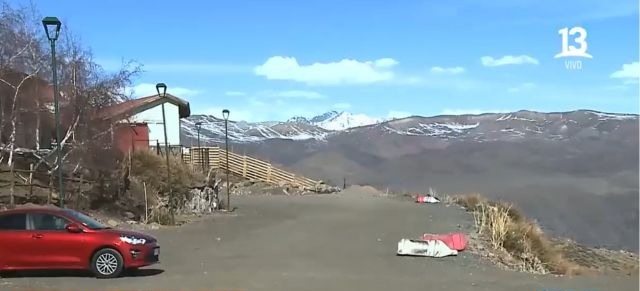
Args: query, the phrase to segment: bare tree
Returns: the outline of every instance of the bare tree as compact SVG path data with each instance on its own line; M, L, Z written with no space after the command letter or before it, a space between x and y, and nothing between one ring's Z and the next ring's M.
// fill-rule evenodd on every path
M15 9L6 2L0 2L0 9L0 97L0 164L8 155L7 164L13 173L16 148L38 151L43 147L49 147L55 126L51 110L54 93L46 77L51 76L50 65L50 52L41 24L41 18L33 4ZM94 161L102 156L97 150L104 149L103 135L110 129L109 125L93 118L98 109L129 99L124 90L140 71L140 67L134 62L123 62L122 69L114 73L107 73L95 62L89 49L85 48L66 25L58 42L58 66L61 125L64 129L64 138L58 142L64 149L63 164L72 163L74 172L84 167L100 164ZM42 155L36 154L40 158L36 170L42 164L46 165L49 173L53 173L56 169L51 161L59 147L55 148ZM11 200L13 204L13 186Z

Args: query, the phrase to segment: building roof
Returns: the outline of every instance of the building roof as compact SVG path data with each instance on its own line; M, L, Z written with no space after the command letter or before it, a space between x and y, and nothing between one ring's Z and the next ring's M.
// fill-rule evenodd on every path
M161 104L164 102L169 102L179 107L179 118L185 118L190 116L190 107L188 102L175 96L168 94L163 98L156 94L155 95L129 100L110 106L100 109L96 114L96 118L106 120L118 120L127 118Z
M25 92L30 98L39 98L41 103L54 103L53 90L53 86L47 81L42 78L38 75L34 75L30 76L29 74L6 67L4 68L0 68L0 77L6 82L0 82L0 86L17 86L25 78L29 77L26 83L23 83L20 90ZM43 90L40 92L37 90Z

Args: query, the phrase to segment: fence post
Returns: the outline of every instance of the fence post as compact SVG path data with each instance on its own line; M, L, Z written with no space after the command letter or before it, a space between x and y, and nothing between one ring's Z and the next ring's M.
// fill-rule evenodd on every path
M268 164L267 173L267 182L269 183L271 182L271 178L272 166L271 164Z
M245 156L247 155L243 156L243 165L242 176L246 178L247 172L247 156Z
M78 192L76 202L76 209L80 208L79 207L80 200L82 197L82 187L84 182L83 179L83 175L81 172L80 176L80 180L78 188Z
M52 203L53 195L53 174L51 173L49 177L49 193L47 201L48 204L50 204Z
M222 168L222 164L220 156L220 149L217 145L216 147L212 147L207 149L208 153L207 152L208 162L211 163L211 167L218 168ZM213 159L213 162L211 162L211 159ZM217 160L217 164L215 163Z
M28 182L30 187L29 192L29 198L30 200L33 195L33 180L34 168L33 164L30 164L29 180Z

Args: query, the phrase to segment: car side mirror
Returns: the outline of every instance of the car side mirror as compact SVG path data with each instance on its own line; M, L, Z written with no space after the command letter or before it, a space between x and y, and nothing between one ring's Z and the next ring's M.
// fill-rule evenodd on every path
M77 224L73 224L73 223L65 226L65 228L68 232L73 233L78 233L82 232L82 228L80 228Z

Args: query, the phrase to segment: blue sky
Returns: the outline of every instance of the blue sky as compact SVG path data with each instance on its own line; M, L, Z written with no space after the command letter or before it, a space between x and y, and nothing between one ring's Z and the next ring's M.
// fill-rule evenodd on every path
M230 108L233 119L255 120L283 120L295 115L310 116L334 109L378 117L519 110L560 111L585 108L611 112L639 113L639 74L638 2L634 0L584 0L552 1L548 0L368 1L242 1L150 1L72 1L42 0L37 3L41 14L57 16L91 48L97 61L107 69L118 68L122 59L140 61L145 71L135 82L135 95L153 94L153 84L164 81L169 87L168 91L190 101L193 113L220 114L221 108ZM560 28L582 26L587 32L588 53L594 58L553 58L561 49ZM565 61L582 61L582 70L568 70ZM576 46L573 35L568 44Z

